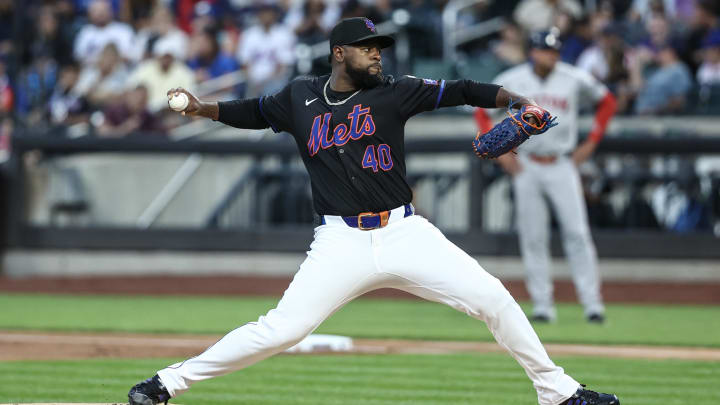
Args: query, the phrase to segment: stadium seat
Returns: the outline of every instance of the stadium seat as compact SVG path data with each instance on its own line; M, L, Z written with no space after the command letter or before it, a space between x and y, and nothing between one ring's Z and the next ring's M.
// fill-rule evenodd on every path
M453 79L457 77L455 69L454 63L445 61L441 59L417 59L413 64L413 75L420 78L437 79Z
M491 54L486 54L479 57L468 59L461 64L458 68L459 74L462 78L475 80L481 82L492 82L495 77L504 70L508 68L506 65Z
M697 98L693 113L707 115L720 115L720 85L713 85L711 86L702 86L697 89Z

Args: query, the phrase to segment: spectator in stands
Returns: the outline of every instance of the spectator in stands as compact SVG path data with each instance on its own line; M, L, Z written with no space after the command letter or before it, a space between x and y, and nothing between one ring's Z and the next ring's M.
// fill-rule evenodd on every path
M7 54L11 50L12 44L12 35L14 8L13 0L0 0L0 55Z
M581 54L577 62L578 67L590 73L605 84L616 97L617 101L617 111L622 113L627 111L632 100L632 93L629 83L629 74L625 62L625 53L626 45L622 38L623 27L618 23L606 26L597 34L595 43Z
M60 32L64 39L74 47L75 42L77 35L85 25L87 21L85 17L80 17L79 13L75 11L75 2L72 0L54 0L52 3L54 13L57 19L58 19ZM72 58L74 58L73 51L68 55Z
M579 19L583 13L582 5L576 0L522 0L517 6L514 12L514 19L525 31L531 32L548 30L555 25L555 18L562 13L566 13L575 19Z
M14 104L14 93L12 87L11 87L9 78L7 74L5 61L0 57L0 118L6 117L10 115L13 110Z
M390 2L384 1L362 0L349 0L345 2L341 12L341 19L356 17L365 17L377 24L387 20L390 12L386 7Z
M45 5L40 8L36 18L36 23L30 37L24 44L25 48L23 52L23 65L29 65L41 58L48 58L60 65L65 65L72 62L72 43L67 35L63 34L60 26L60 22L55 12L55 7Z
M9 157L11 138L12 133L13 129L13 122L11 118L7 116L3 117L0 113L0 171L2 171L2 165ZM4 194L0 193L0 199L3 198ZM0 205L3 203L0 200ZM0 217L0 223L2 220Z
M28 125L35 126L46 123L47 102L56 85L59 70L59 66L63 66L74 62L72 54L72 39L66 29L62 27L56 11L60 5L43 5L37 9L36 18L30 30L24 31L27 36L22 39L23 46L21 59L22 67L15 78L16 98L16 112Z
M138 86L125 92L124 96L120 98L121 102L107 107L103 112L103 118L97 130L98 135L104 137L124 137L134 135L155 135L166 136L165 130L162 125L162 120L158 117L154 116L148 109L148 90L143 84Z
M206 23L213 25L217 23L221 16L230 13L231 7L228 0L176 0L171 2L174 6L174 13L177 17L177 23L180 29L189 34L206 27ZM231 4L242 4L238 7L248 6L253 2L246 0L233 0ZM205 20L201 27L195 26L198 18Z
M340 10L336 3L333 7L328 7L324 0L308 0L304 2L297 2L293 9L292 7L284 21L285 25L294 30L298 42L312 45L326 40L329 31L337 21Z
M672 20L687 21L692 17L695 0L633 0L630 12L630 16L631 20L636 21L641 19L646 20L658 15L662 15L667 17Z
M268 3L262 3L257 10L257 23L244 31L241 37L237 52L237 58L245 73L248 83L246 97L255 97L267 94L272 94L280 90L287 82L292 71L292 65L294 61L294 55L295 37L291 30L278 22L278 11L275 5ZM182 86L174 85L167 88Z
M329 32L339 19L341 10L337 1L313 0L302 1L294 2L289 10L284 20L285 25L294 30L299 43L314 44L326 40Z
M57 84L48 102L48 112L50 120L53 124L69 125L88 121L89 106L85 98L75 92L74 89L78 81L79 73L79 66L76 64L70 64L61 68Z
M88 14L92 4L93 0L63 0L70 3L73 9L79 15ZM123 11L124 4L129 0L106 0L108 2L109 8L113 15L120 16ZM128 1L138 1L136 0L130 0Z
M646 78L642 76L647 63L636 63L631 70L631 77L636 89L639 89L634 108L635 114L648 114L677 113L682 112L685 106L688 93L692 87L692 79L689 69L679 60L677 52L669 42L660 48L652 57L643 61L649 62L654 60L658 67Z
M698 0L693 18L689 28L689 33L686 40L687 47L682 56L683 61L690 67L693 72L696 72L704 56L702 50L704 41L710 32L720 29L720 5L717 0Z
M192 70L183 62L186 50L182 42L175 37L165 37L155 42L153 49L154 58L145 61L139 64L131 74L128 82L132 89L141 84L146 87L149 95L149 111L154 112L167 110L167 97L166 93L168 88L179 87L194 89L196 85L195 76Z
M586 49L579 57L576 64L578 67L592 74L598 79L607 84L627 76L624 65L624 53L625 47L622 37L622 28L618 25L607 25L594 34L595 38L593 45Z
M702 51L703 55L702 63L697 72L697 80L699 85L706 86L720 86L720 29L712 32L708 35L704 42Z
M215 78L227 73L233 72L239 69L239 65L233 57L221 50L218 41L216 31L207 29L193 35L191 39L191 58L188 62L189 67L195 71L195 75L197 82L201 82L211 78Z
M624 19L628 15L632 5L632 0L599 0L597 3L597 9L607 9L612 11L613 19L619 21Z
M93 0L88 9L88 15L90 23L85 25L78 34L74 46L74 55L77 61L83 63L94 63L105 46L109 43L114 43L124 59L133 60L136 55L133 47L134 43L134 33L131 27L126 24L119 22L113 20L111 4L106 0Z
M649 18L646 22L645 27L647 34L647 36L640 46L644 46L648 47L652 50L656 50L666 45L671 41L678 43L679 34L674 35L673 30L672 23L669 19L662 15L659 14Z
M173 15L170 9L161 4L157 4L153 9L150 18L149 24L138 32L136 36L135 47L135 60L140 61L152 57L152 50L156 41L163 39L179 43L179 47L186 49L189 43L187 35L175 24Z
M429 0L409 0L407 11L410 13L410 19L406 27L410 44L411 54L411 58L441 58L443 53L441 9L437 3Z
M563 22L566 28L560 27L560 35L562 42L562 47L560 51L561 60L566 63L575 64L578 58L593 42L593 30L594 26L590 21L590 17L584 16L577 20L573 19L572 16L566 13L562 13L556 21Z
M48 99L55 89L59 74L59 67L55 60L47 57L39 57L36 59L32 60L30 65L24 68L16 78L15 85L16 92L15 113L31 126L41 124L46 122L47 104Z
M124 0L121 15L121 20L133 25L134 26L136 33L150 25L153 17L154 10L167 2L162 2L142 0Z
M84 68L81 72L75 90L77 94L85 96L92 107L102 107L123 93L129 76L129 72L116 47L113 43L108 43L101 53L97 62Z
M491 44L491 51L498 60L508 67L514 66L523 63L528 59L525 50L525 43L524 36L517 25L511 22L507 22L500 33L500 40Z

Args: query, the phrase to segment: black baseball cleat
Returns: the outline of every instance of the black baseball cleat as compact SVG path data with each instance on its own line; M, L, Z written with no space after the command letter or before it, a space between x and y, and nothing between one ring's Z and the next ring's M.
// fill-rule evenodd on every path
M605 322L605 318L604 314L600 313L593 313L587 316L587 321L591 323L596 323L601 324Z
M131 388L128 394L129 401L128 405L155 405L164 402L166 405L170 398L170 395L160 380L158 375L155 376L137 384Z
M530 321L534 323L549 323L551 322L551 318L547 315L541 314L535 314L531 316Z
M558 405L620 405L620 402L616 395L610 394L600 393L584 389L585 385L582 385L571 398Z

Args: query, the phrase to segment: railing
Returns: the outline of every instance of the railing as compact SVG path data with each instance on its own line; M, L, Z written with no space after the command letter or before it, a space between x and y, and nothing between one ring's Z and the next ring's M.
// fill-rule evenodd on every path
M443 59L446 61L457 61L457 57L456 50L459 45L498 32L503 28L505 21L502 17L494 17L488 20L466 27L458 27L458 18L462 10L481 4L487 3L487 0L451 0L444 8L442 14L443 38Z
M295 184L306 188L307 175L295 165L279 166L261 173L257 167L238 182L209 218L210 226L198 228L159 228L139 229L135 227L82 226L72 225L63 227L27 222L27 216L25 155L32 150L42 151L44 155L59 157L83 153L172 154L196 153L205 156L243 156L257 161L297 162L296 145L288 138L261 142L239 141L199 141L169 142L157 140L107 139L84 139L68 140L28 136L14 138L12 156L10 160L11 187L9 191L11 207L8 241L10 247L21 248L172 249L229 250L304 250L311 235L308 222L291 227L255 221L243 228L230 226L234 221L225 217L233 212L248 215L255 219L262 219L263 200L257 199L264 194L251 188L248 201L232 209L240 190L258 179L274 178L281 183L289 179ZM439 153L451 153L466 157L470 165L466 170L408 169L408 178L411 183L428 180L436 190L430 195L445 196L464 181L467 187L467 229L446 232L451 239L474 254L490 254L507 255L517 254L516 238L510 233L489 233L484 231L485 196L489 185L502 177L498 167L489 162L474 158L467 150L467 137L450 137L446 139L408 139L405 145L409 160L432 156ZM720 241L711 232L686 234L641 230L601 231L595 230L594 235L601 255L608 257L672 257L720 258ZM646 156L654 154L691 157L701 154L720 154L720 139L716 137L690 136L664 139L639 134L633 138L621 139L608 138L601 144L597 159L612 154L623 156ZM448 213L441 196L432 204L440 204L423 213L431 218ZM644 178L634 173L627 173L632 181ZM668 179L667 175L649 177L656 180ZM418 200L419 205L434 207ZM250 208L259 203L259 208Z

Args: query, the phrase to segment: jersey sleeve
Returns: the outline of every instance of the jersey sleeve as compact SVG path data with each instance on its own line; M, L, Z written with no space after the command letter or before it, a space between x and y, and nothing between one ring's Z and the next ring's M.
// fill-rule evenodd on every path
M407 119L419 113L436 109L440 104L445 88L446 83L445 80L441 80L423 79L412 76L404 76L395 82L394 93L397 104L399 107L401 116Z
M274 132L278 133L283 131L292 132L292 92L293 82L291 82L280 91L273 95L260 97L259 102L260 111L263 117L270 125Z
M512 83L508 78L508 74L506 70L506 72L502 73L497 76L492 80L492 84L502 87L509 91L513 91L514 90L507 85ZM505 117L505 109L501 108L490 108L485 110L492 122L498 122Z
M587 71L579 69L575 69L576 76L579 82L579 88L582 95L589 98L593 103L597 103L603 98L604 98L608 91L607 87Z
M509 82L508 77L508 73L506 72L500 74L493 79L492 83L505 87L508 87Z
M397 82L396 88L397 104L400 109L401 115L406 119L420 112L433 110L442 107L469 105L490 108L496 107L496 97L500 86L492 84L480 83L470 80L443 80L419 79L412 76L406 76Z

